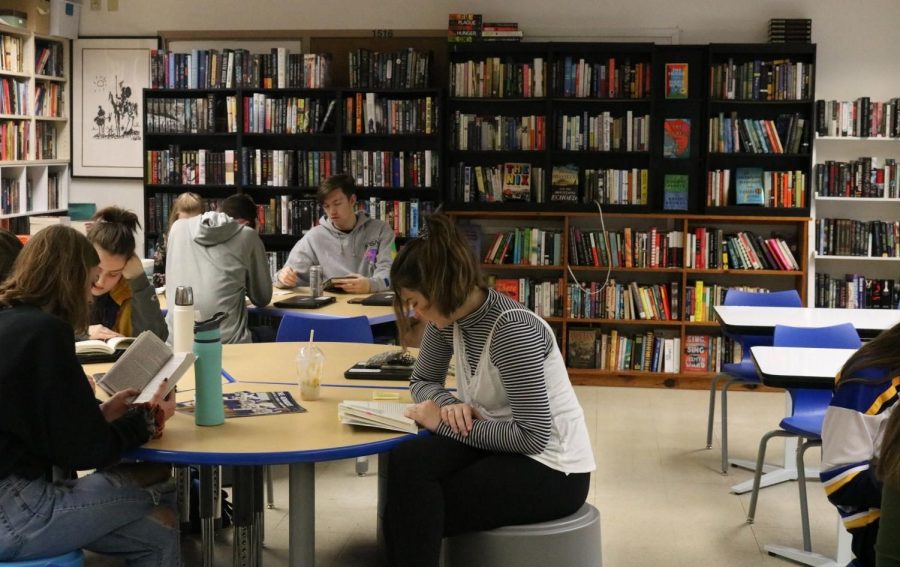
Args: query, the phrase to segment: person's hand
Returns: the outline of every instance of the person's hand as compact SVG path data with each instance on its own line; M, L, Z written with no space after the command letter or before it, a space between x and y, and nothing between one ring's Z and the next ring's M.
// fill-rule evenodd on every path
M458 403L442 406L440 409L441 421L449 426L453 432L466 438L473 427L473 420L479 417L477 411L469 405L464 403Z
M107 422L112 422L124 415L131 405L130 401L141 392L135 389L126 389L118 392L105 401L100 404L100 408L103 415Z
M122 276L128 280L132 280L137 278L144 273L143 265L140 258L135 255L132 255L127 262L122 272Z
M165 379L160 385L149 402L151 407L156 406L162 410L165 420L169 419L174 415L176 406L176 393L174 388L167 396L166 393L168 386L168 379Z
M299 281L298 274L291 268L286 266L279 271L277 277L280 283L285 286L290 287L296 287Z
M411 405L405 412L405 416L412 419L421 426L432 432L436 431L441 422L441 409L434 401L428 400L427 401Z
M90 339L108 340L107 339L123 336L122 335L100 324L90 325L88 331L89 331L88 335Z
M369 293L370 289L370 284L369 279L359 274L351 274L346 277L338 279L332 279L335 286L345 292L352 293Z

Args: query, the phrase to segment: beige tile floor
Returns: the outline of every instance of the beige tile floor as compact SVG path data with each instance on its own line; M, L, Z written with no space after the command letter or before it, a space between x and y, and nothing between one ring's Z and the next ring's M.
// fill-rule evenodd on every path
M749 472L734 468L727 477L719 474L719 440L717 431L713 450L704 450L708 392L652 389L580 387L576 389L586 414L598 464L588 500L600 510L602 518L602 554L605 567L634 566L751 566L792 565L784 560L768 556L761 548L767 543L801 547L801 535L796 482L762 490L755 524L749 526L745 521L750 495L731 495L729 486L752 477ZM375 559L376 460L372 458L369 475L357 478L352 460L317 464L316 558L318 567L365 567L378 565ZM732 392L729 396L730 453L737 458L755 458L759 437L776 426L784 412L784 396L777 393ZM266 511L266 545L263 563L273 567L287 564L287 480L285 467L275 468L276 509ZM808 483L813 547L818 552L833 557L836 545L836 512L828 503L818 482ZM216 565L231 565L230 530L220 533L216 549ZM186 565L199 565L199 541L188 537L183 544ZM781 462L782 441L772 440L768 462ZM95 556L87 558L88 567L104 567L115 564ZM807 465L817 467L820 455L816 449L807 453Z

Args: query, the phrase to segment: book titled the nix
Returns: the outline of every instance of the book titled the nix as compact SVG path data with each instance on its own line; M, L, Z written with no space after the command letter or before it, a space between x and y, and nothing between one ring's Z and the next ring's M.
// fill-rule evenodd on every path
M144 331L135 339L133 343L112 366L108 371L97 379L97 385L110 395L129 388L137 389L140 393L131 403L148 403L164 380L168 379L166 393L170 392L182 376L193 364L195 357L193 353L173 353L172 349L150 331Z

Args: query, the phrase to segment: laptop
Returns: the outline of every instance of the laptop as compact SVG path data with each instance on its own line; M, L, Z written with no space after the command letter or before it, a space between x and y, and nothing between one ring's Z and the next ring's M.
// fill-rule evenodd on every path
M313 309L317 309L336 302L335 297L329 296L312 297L310 296L294 296L286 299L274 302L273 306L281 308Z

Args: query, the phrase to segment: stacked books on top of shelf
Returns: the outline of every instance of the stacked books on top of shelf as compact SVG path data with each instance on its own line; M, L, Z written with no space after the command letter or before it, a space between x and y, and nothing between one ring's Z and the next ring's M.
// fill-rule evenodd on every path
M893 98L886 102L872 102L870 97L860 97L854 101L816 100L816 132L819 136L840 137L881 137L900 138L900 97Z
M308 53L292 54L285 48L273 48L269 54L251 54L247 49L225 49L220 52L214 49L196 49L188 53L175 53L162 50L150 50L151 88L189 88L198 89L247 87L256 88L328 88L331 83L331 55Z
M898 198L898 164L896 160L891 158L885 158L883 166L878 165L880 158L874 157L862 157L850 162L841 162L829 160L815 165L816 188L819 196L830 197L884 198Z
M811 39L812 19L795 19L773 18L769 20L768 31L768 43L811 43Z
M482 14L466 13L450 13L448 24L448 43L496 42L521 41L524 33L518 29L518 22L483 22Z
M793 62L789 59L767 60L756 60L736 63L730 57L727 62L712 64L710 70L710 96L715 99L764 101L783 100L808 100L813 87L814 65L801 61Z
M842 279L823 273L815 273L815 307L863 309L900 309L900 284L893 279L875 279L867 278L858 274L848 274Z
M411 47L410 48L391 52L380 52L362 48L349 52L349 76L351 88L406 89L429 88L433 54L429 51L418 51Z

